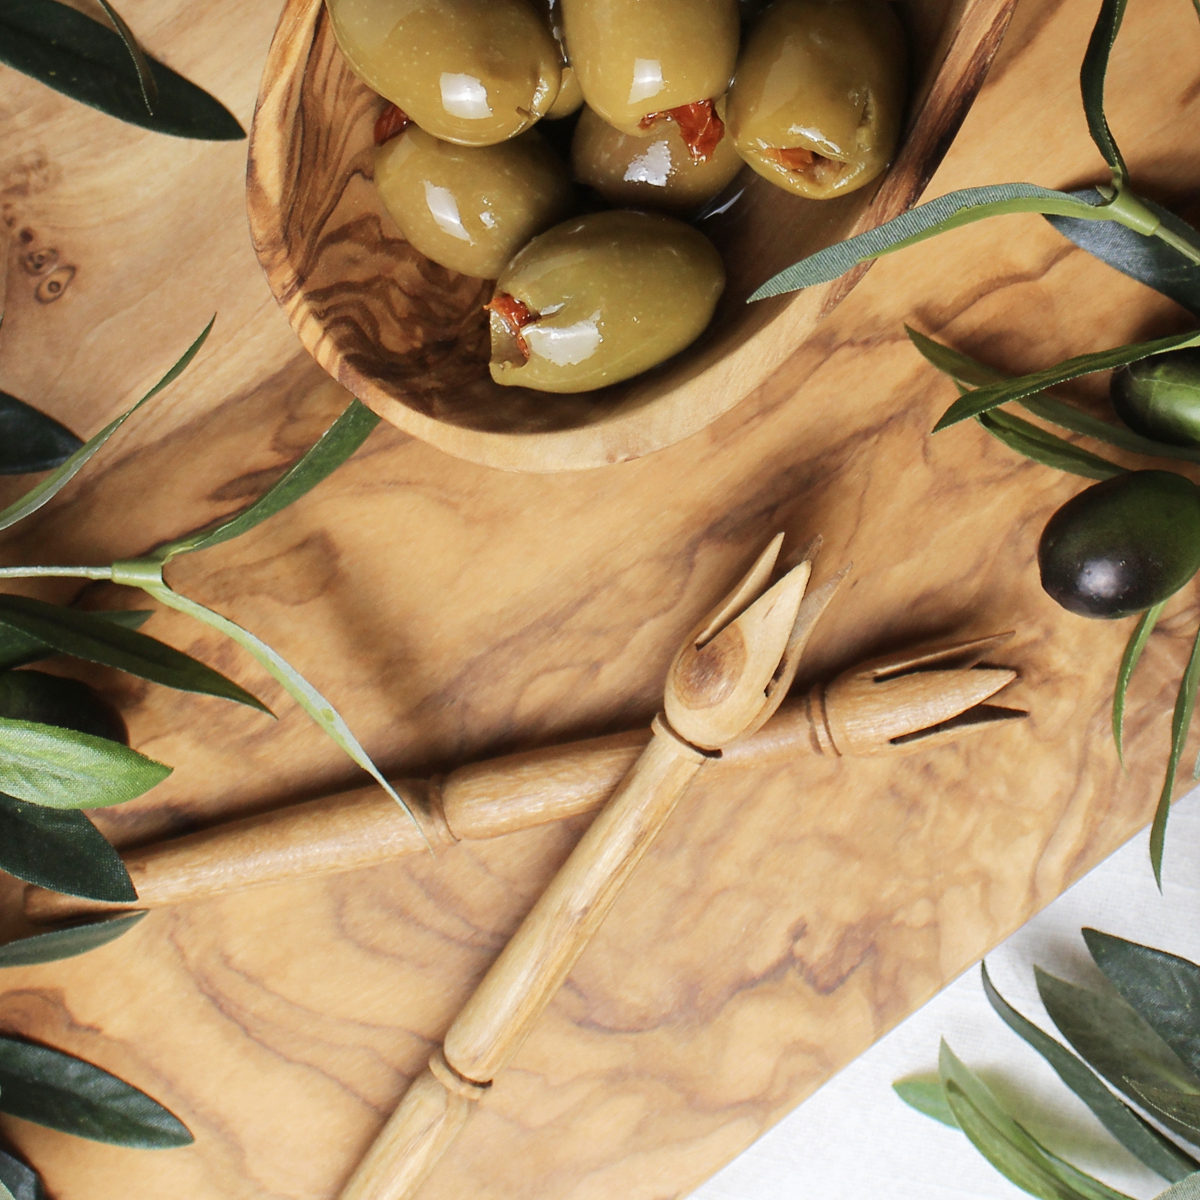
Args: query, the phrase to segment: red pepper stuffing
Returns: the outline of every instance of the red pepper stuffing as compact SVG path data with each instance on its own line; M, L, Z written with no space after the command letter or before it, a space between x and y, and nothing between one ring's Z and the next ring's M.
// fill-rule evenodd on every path
M521 301L508 293L497 292L489 303L484 306L485 310L495 313L505 325L527 362L530 357L530 349L521 331L523 327L537 320L539 315L534 313Z
M796 148L772 148L763 152L789 170L806 170L823 157L805 148Z
M710 99L650 114L642 118L639 124L642 129L649 129L658 119L674 120L694 162L707 162L714 153L724 134L724 123L716 112L714 102Z
M376 146L382 145L393 137L397 136L411 123L411 119L397 105L389 103L384 109L375 123L374 132L374 139Z

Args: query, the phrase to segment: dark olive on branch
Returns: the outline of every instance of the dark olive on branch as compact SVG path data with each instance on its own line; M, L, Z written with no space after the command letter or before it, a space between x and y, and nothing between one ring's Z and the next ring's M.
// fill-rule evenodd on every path
M1119 369L1112 376L1110 394L1117 415L1134 432L1170 445L1200 447L1200 348L1187 348L1149 357Z
M1042 586L1055 601L1073 613L1094 618L1118 618L1141 612L1175 594L1200 568L1200 489L1182 475L1167 471L1130 472L1096 483L1064 504L1048 521L1037 548Z

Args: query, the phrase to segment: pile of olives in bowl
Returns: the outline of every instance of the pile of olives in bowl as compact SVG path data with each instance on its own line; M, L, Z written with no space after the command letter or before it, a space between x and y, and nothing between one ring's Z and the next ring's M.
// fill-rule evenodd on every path
M588 392L632 378L682 351L708 328L727 282L727 265L701 227L736 199L735 177L746 167L791 194L819 201L844 196L879 178L893 156L900 136L906 85L905 36L887 0L776 0L743 26L739 0L325 0L335 39L350 69L387 103L376 124L375 182L384 206L414 250L451 271L496 282L487 308L491 343L490 376L496 384L562 394Z
M1083 616L1113 619L1130 616L1163 602L1188 583L1200 568L1200 488L1182 474L1167 470L1130 471L1094 484L1065 503L1049 520L1039 542L1038 557L1043 589L1064 608ZM1188 348L1153 356L1115 371L1109 392L1117 414L1132 431L1166 446L1200 450L1200 351Z

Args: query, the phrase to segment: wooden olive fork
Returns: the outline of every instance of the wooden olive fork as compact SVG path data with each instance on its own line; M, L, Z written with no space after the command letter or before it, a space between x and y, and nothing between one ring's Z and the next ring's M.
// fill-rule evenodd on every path
M827 587L817 604L802 605L812 563L806 559L768 588L782 542L780 534L766 548L740 583L690 634L670 663L662 710L652 721L650 739L605 806L483 978L343 1190L339 1200L410 1200L466 1123L473 1106L514 1057L616 901L624 885L696 774L736 741L761 729L778 709L793 680L806 643L837 586ZM1001 688L1015 673L1002 671Z
M377 786L364 787L225 822L182 836L126 850L122 855L139 897L133 905L109 904L29 886L25 892L25 915L42 923L137 909L151 909L290 880L365 868L432 848L438 853L463 841L486 839L593 812L603 805L652 738L650 728L644 727L466 764L442 778L393 780L421 824L415 826ZM812 755L834 757L917 752L1026 714L986 702L1017 677L1012 669L978 666L1012 636L1005 634L911 649L863 662L785 702L763 727L727 746L710 770L740 769ZM804 598L804 610L823 604L841 580L836 578Z

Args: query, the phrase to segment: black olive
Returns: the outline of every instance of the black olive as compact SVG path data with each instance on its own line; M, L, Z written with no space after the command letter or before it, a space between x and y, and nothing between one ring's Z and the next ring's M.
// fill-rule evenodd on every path
M128 733L123 717L113 705L79 681L32 670L0 672L0 717L40 723L73 730L119 742L128 745Z
M1110 394L1117 415L1131 430L1149 438L1172 445L1193 447L1200 446L1200 348L1188 348L1152 356L1115 371L1111 379Z
M1200 489L1182 475L1165 471L1131 472L1094 484L1062 506L1048 521L1039 543L1038 558L1043 589L1063 607L1082 616L1118 619L1144 610L1176 593L1200 568Z

